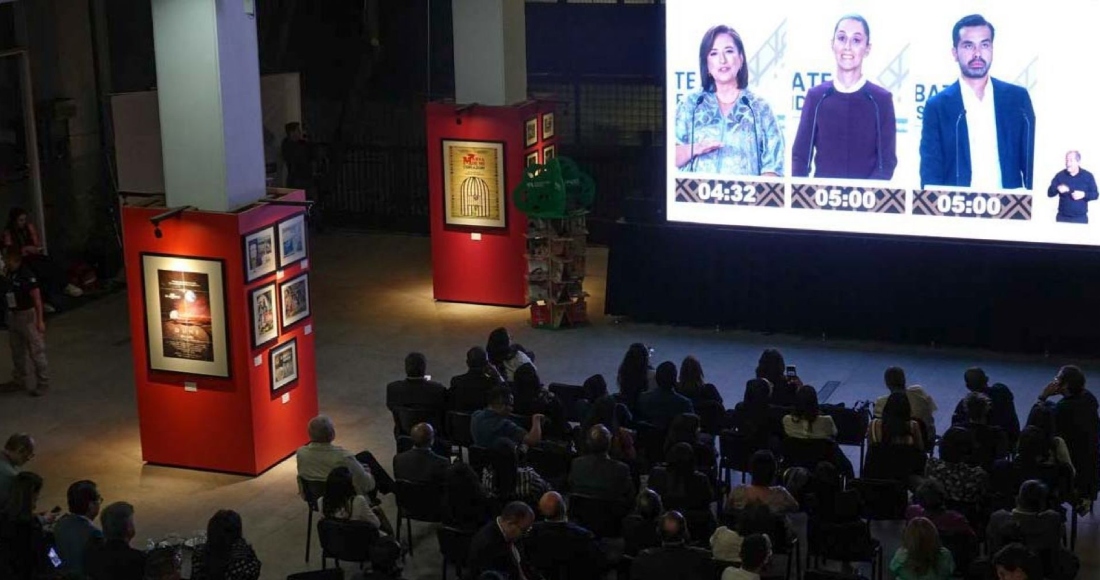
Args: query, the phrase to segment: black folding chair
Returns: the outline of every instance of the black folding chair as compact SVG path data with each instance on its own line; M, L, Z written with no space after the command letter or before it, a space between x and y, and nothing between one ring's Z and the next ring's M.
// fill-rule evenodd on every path
M313 522L313 514L320 511L318 501L324 494L326 483L325 481L307 480L298 475L297 480L300 494L307 505L307 536L305 554L305 561L308 563L310 556Z
M866 447L867 432L871 417L869 412L865 407L859 410L840 405L821 405L822 414L830 416L837 428L836 442L838 445L859 447L860 451L859 469L861 475L864 466Z
M617 538L622 536L622 521L632 508L628 503L620 501L604 499L582 494L571 494L567 501L571 518L577 524L591 531L599 538Z
M728 484L732 484L730 471L737 471L741 473L741 482L745 483L751 457L759 447L742 434L729 428L719 433L719 445L720 449L719 466L722 471L724 481Z
M402 520L405 520L410 555L413 555L412 520L429 523L440 523L442 520L444 491L443 486L437 483L423 483L404 480L397 480L395 490L395 495L397 507L397 519L395 525L395 538L400 541Z
M471 431L472 414L455 411L448 411L445 416L446 432L452 444L459 447L468 449L474 444Z
M442 579L446 580L448 564L454 565L458 577L462 579L462 571L466 564L472 538L476 534L476 530L466 530L448 526L444 526L437 529L437 538L442 556Z
M335 566L339 569L341 561L348 562L358 562L361 570L364 564L370 560L369 553L370 546L379 536L379 530L367 522L346 520L341 520L334 518L323 518L317 522L318 535L322 550L322 569L327 568L327 559L332 558L335 562Z

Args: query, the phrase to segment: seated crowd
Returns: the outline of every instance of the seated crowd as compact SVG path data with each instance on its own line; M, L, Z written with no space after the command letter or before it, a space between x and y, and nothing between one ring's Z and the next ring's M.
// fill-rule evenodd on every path
M486 347L467 351L468 372L452 378L449 388L429 379L425 355L411 352L405 359L405 377L385 389L397 449L390 472L368 450L355 453L335 444L336 430L328 416L316 416L307 426L309 441L295 454L301 495L314 498L325 525L353 522L369 531L371 578L397 578L412 537L401 538L402 505L434 515L448 533L465 538L466 551L458 561L465 578L543 579L662 578L744 580L783 575L775 557L788 567L805 550L811 564L877 561L899 579L993 578L1069 580L1078 564L1064 531L1067 518L1090 511L1098 491L1098 405L1078 367L1065 366L1043 391L1021 430L1010 389L972 368L963 375L967 390L941 437L934 422L935 402L920 386L907 385L903 370L893 366L883 374L888 394L864 406L822 405L813 386L803 384L776 349L765 350L740 402L729 410L695 358L652 366L646 345L631 344L618 370L614 394L601 375L591 377L580 386L542 384L533 356L502 329L493 330ZM179 578L179 562L171 550L135 550L134 506L121 501L105 505L94 481L81 480L68 487L68 513L39 511L42 478L24 468L34 457L35 441L24 433L9 438L0 457L0 578ZM206 542L193 554L192 579L259 579L261 564L244 536L240 514L224 509L209 519ZM886 557L867 523L897 497L902 509L886 519L906 519L899 550ZM853 466L839 444L867 445L866 462ZM805 513L808 545L800 548L790 515ZM394 493L399 507L395 527L382 509L380 496ZM402 494L417 491L417 506L402 502ZM751 481L733 485L733 470Z

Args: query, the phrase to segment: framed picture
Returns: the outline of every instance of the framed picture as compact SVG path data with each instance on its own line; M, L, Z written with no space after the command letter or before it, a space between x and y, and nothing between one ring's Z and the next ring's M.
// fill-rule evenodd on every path
M141 255L148 365L151 370L229 378L228 335L225 309L224 260L146 253Z
M552 159L556 158L556 148L554 145L550 145L543 148L543 164L548 163Z
M446 225L486 228L506 228L506 200L504 162L505 164L503 142L443 140L444 217Z
M271 391L277 391L290 385L298 380L299 374L296 338L290 340L271 349L270 356Z
M275 272L276 268L275 243L275 226L270 226L244 236L243 241L245 269L245 282L249 283L257 279Z
M279 268L285 268L307 257L307 239L304 212L278 223L278 242Z
M553 137L555 134L554 113L551 112L542 114L542 138L545 140Z
M302 274L279 285L279 293L281 313L281 328L285 330L294 324L310 316L309 278L307 273Z
M279 333L276 318L276 288L274 282L250 291L250 301L252 316L252 342L253 348L259 348L278 338Z
M528 167L539 164L539 154L537 150L533 152L528 154L526 157L525 167Z
M525 122L525 146L528 147L534 146L538 140L538 118L536 117L530 119Z

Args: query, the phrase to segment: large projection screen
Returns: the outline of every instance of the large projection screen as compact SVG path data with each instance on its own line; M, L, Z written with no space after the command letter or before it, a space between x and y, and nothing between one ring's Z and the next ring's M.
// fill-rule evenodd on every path
M911 4L866 0L775 0L750 6L721 0L667 0L666 22L668 159L667 216L672 221L765 228L1075 245L1100 245L1100 202L1088 169L1100 170L1100 114L1094 100L1098 84L1089 66L1100 1L1054 0L1040 5L1013 0L931 0Z

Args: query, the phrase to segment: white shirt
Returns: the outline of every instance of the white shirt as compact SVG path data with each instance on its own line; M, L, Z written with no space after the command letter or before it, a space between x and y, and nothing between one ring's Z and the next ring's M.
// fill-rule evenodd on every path
M332 469L341 466L347 466L351 472L357 492L364 495L374 490L376 486L373 476L359 463L351 452L339 446L324 443L312 442L298 449L296 455L298 475L307 480L318 481L325 481Z
M866 77L861 76L855 83L850 86L845 86L841 84L836 80L834 80L834 89L840 93L854 93L859 91L866 85Z
M968 130L971 170L971 187L983 191L993 191L1003 189L999 155L999 147L997 135L995 101L992 83L987 81L983 98L979 99L974 91L964 80L960 79L960 86L965 114L965 120Z

